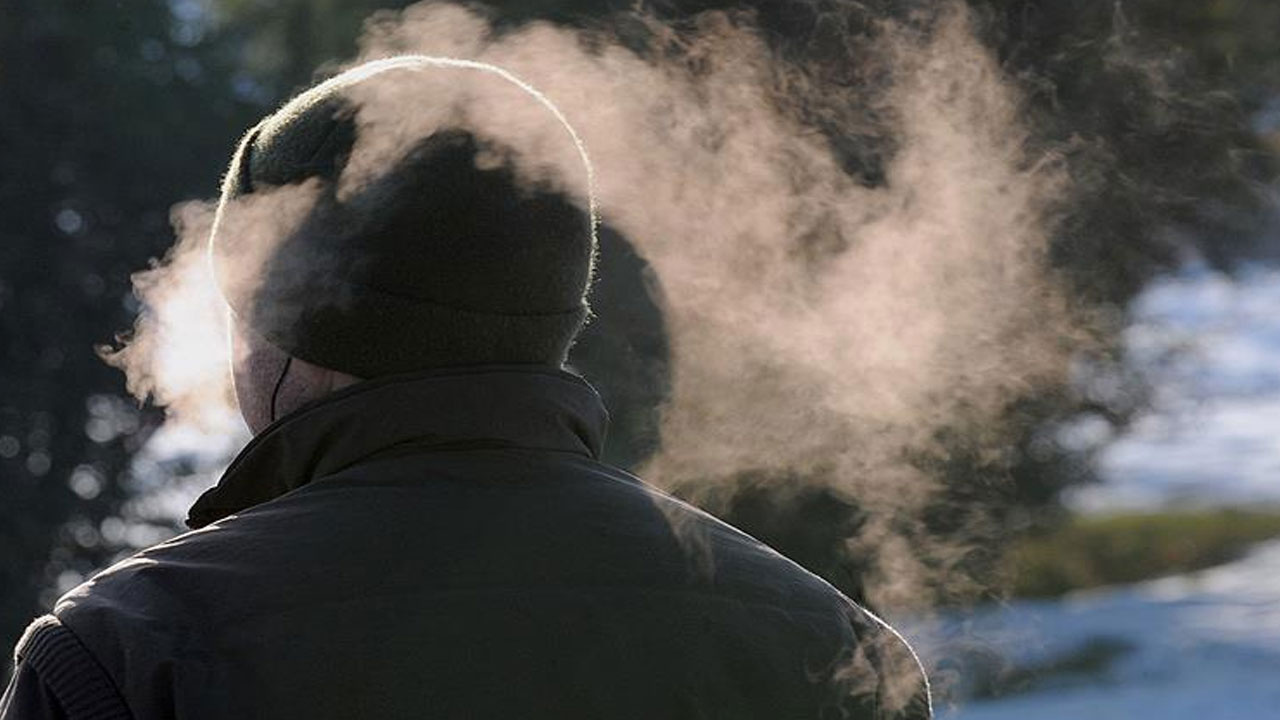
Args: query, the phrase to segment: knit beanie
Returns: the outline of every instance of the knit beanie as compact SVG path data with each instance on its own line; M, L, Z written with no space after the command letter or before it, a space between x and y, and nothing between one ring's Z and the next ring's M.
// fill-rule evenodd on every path
M430 368L495 363L561 364L588 314L587 296L595 251L594 218L575 204L567 193L519 175L511 149L460 126L445 125L407 143L372 176L349 188L340 183L365 128L358 123L358 88L395 72L454 72L458 83L488 72L484 67L437 67L400 61L356 68L296 97L249 131L240 143L226 176L209 245L218 286L237 319L283 350L310 363L366 378ZM566 123L564 142L578 142Z

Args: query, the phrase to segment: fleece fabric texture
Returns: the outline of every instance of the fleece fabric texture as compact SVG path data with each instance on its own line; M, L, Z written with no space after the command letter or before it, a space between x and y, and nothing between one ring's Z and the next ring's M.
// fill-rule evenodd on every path
M283 718L652 719L928 718L927 684L911 651L896 634L827 584L741 532L598 460L607 416L594 390L579 377L557 370L505 366L400 376L359 384L293 413L259 435L191 511L191 523L201 527L118 564L62 598L53 613L103 667L137 719Z
M247 133L234 156L226 176L211 244L218 285L236 315L275 345L309 362L365 378L429 368L487 363L542 363L558 367L588 315L587 293L595 250L590 218L566 196L546 186L523 182L513 167L515 152L479 141L463 127L446 127L406 145L394 160L357 185L345 187L340 182L360 139L359 109L351 97L359 84L406 80L409 71L393 68L367 74L359 68L300 95Z

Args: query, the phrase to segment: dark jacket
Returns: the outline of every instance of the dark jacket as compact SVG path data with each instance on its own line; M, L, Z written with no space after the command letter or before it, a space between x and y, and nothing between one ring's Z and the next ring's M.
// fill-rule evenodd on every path
M191 510L192 531L119 563L65 596L22 641L3 719L60 717L163 718L733 718L928 718L927 684L913 655L897 634L821 580L750 537L598 460L607 416L593 388L573 374L547 369L493 367L388 378L350 387L288 416L257 436Z

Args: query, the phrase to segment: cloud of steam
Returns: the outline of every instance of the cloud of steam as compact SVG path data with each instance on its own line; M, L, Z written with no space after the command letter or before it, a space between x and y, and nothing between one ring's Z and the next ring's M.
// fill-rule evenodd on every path
M1066 188L1065 169L1051 158L1028 157L1018 98L957 7L924 30L886 27L877 51L890 77L888 88L850 87L778 58L748 25L723 15L705 15L696 31L677 33L649 21L653 42L675 50L641 55L597 35L539 23L498 35L478 16L455 5L423 4L373 22L363 41L362 60L407 52L458 55L507 67L544 91L576 126L595 160L602 217L635 245L660 278L672 352L672 394L663 414L660 452L641 473L662 486L723 483L745 472L820 478L857 498L872 520L859 539L879 557L883 576L872 581L873 600L893 608L923 596L920 586L966 548L921 548L908 525L936 493L935 482L906 460L906 452L941 453L936 433L960 420L973 427L995 424L1010 401L1037 384L1062 377L1072 319L1044 264L1047 239ZM891 121L896 149L881 187L867 188L844 172L828 140L798 118L817 115L858 128L869 104ZM483 115L497 136L520 136L521 118L508 112ZM538 144L526 135L516 146L534 155Z
M179 240L160 263L133 276L134 291L143 308L132 333L120 349L102 349L104 360L126 372L128 390L140 399L151 398L156 404L165 407L169 420L205 433L242 433L231 384L226 307L213 280L205 243L215 220L215 203L196 201L175 205L170 218Z
M1063 377L1076 323L1045 265L1046 242L1068 187L1065 170L1053 157L1030 157L1017 94L971 31L958 4L921 29L884 25L870 54L884 82L874 87L840 80L846 74L780 59L743 18L712 13L679 31L642 19L651 52L637 52L604 32L536 23L499 33L474 11L450 4L425 3L371 20L361 44L360 62L409 53L479 60L508 69L545 93L574 125L592 155L600 213L650 263L660 280L671 351L671 395L662 415L661 448L641 474L659 486L720 485L745 472L815 479L854 497L871 518L856 541L879 559L880 576L868 579L870 599L883 607L906 608L968 548L924 546L914 525L939 488L906 457L943 453L936 436L951 425L993 429L1009 403L1030 388ZM164 266L139 276L138 289L147 308L134 342L114 359L131 374L131 390L153 393L180 418L203 418L227 400L221 310L198 256L207 235L208 208L196 205L180 213L181 244ZM585 198L581 164L538 103L512 102L510 87L477 83L464 91L462 120L476 133L515 149L528 179L551 182ZM435 125L432 87L408 73L360 98L360 136L348 181L359 184L380 159ZM820 117L827 126L865 127L868 108L889 121L894 149L882 185L867 188L844 171L829 139L804 119Z

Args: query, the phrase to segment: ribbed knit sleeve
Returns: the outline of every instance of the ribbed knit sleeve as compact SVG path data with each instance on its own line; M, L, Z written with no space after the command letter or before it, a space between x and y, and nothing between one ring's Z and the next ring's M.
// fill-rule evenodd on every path
M14 676L0 706L0 720L132 720L132 715L120 694L105 671L74 634L53 616L38 618L27 630L16 647Z

